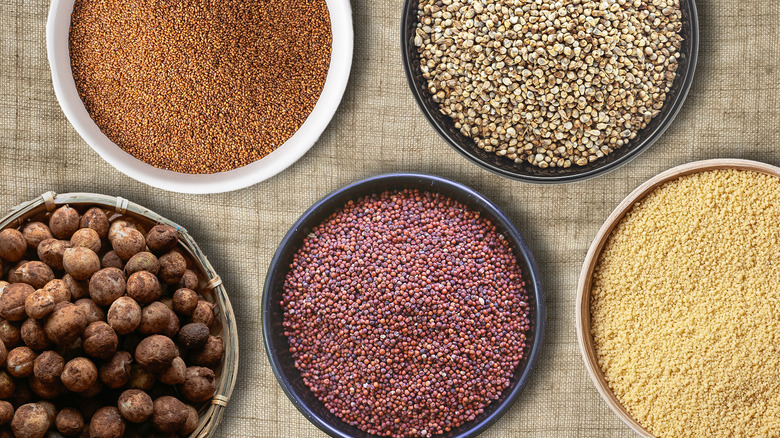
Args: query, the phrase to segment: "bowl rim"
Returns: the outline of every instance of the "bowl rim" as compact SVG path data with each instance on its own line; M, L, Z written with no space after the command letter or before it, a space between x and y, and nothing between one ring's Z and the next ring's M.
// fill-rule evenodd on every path
M502 228L502 233L507 236L516 247L515 256L520 255L529 268L526 280L526 288L529 296L533 296L536 306L536 311L532 316L532 325L534 329L534 339L530 347L527 361L515 384L511 387L505 399L497 403L495 410L466 429L461 433L453 436L460 438L474 437L489 428L513 406L528 383L541 354L546 322L546 307L539 269L534 257L527 243L508 216L486 197L467 186L451 180L433 175L414 173L387 173L358 180L331 192L316 202L299 217L281 241L271 261L264 283L262 298L262 325L265 350L276 380L288 398L303 416L322 431L334 438L349 438L350 435L343 433L332 426L325 420L308 408L304 400L290 386L282 370L282 366L272 338L273 329L271 325L271 285L274 274L287 268L280 267L284 250L293 244L297 231L308 222L310 217L325 211L334 211L332 203L342 204L348 199L354 199L367 193L362 191L365 187L379 182L391 185L395 188L409 187L413 184L430 184L434 192L441 192L442 188L452 190L480 205L479 210L488 216L494 224Z
M608 385L597 359L590 330L590 298L592 274L602 250L612 232L625 215L632 209L634 205L663 184L684 176L719 169L728 169L752 171L780 178L780 168L766 163L743 159L708 159L687 163L671 168L656 175L644 182L624 198L609 215L596 234L588 250L578 279L575 312L576 335L580 352L587 372L602 399L617 416L633 431L644 438L657 438L637 422L619 401Z
M401 21L401 50L403 66L408 85L420 110L433 128L444 141L466 159L482 168L500 176L523 182L541 184L553 184L577 182L603 175L631 161L655 143L671 125L682 108L691 88L696 70L700 40L698 15L695 0L680 0L688 7L691 27L689 43L691 47L691 55L679 92L672 96L672 100L665 103L670 109L650 135L631 149L622 157L605 165L591 169L584 168L582 172L567 175L547 176L538 176L509 171L482 160L474 154L475 145L462 145L437 122L435 115L439 114L438 109L427 106L424 86L414 79L414 55L408 50L410 10L419 0L404 0Z
M69 31L74 0L51 0L46 28L46 45L53 86L58 103L69 122L85 142L106 161L122 173L138 181L160 189L176 192L196 194L219 193L241 189L259 183L281 172L302 157L317 141L334 116L346 91L352 63L354 40L351 5L349 0L326 0L330 18L332 34L331 58L325 83L315 106L299 129L287 141L265 157L245 166L228 171L210 174L188 174L157 168L134 157L120 148L101 132L86 110L78 94L71 70L69 47Z

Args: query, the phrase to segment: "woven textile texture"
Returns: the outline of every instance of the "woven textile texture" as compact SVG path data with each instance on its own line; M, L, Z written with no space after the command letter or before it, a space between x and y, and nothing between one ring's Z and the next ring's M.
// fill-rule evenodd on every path
M252 187L227 194L197 196L176 194L152 188L118 173L86 145L61 113L53 91L45 48L45 26L49 4L43 0L1 0L0 11L0 207L9 208L49 190L58 192L89 191L129 198L187 227L223 278L236 311L240 333L241 361L237 386L217 437L324 437L293 407L277 384L266 359L261 338L261 291L265 274L275 248L290 226L307 207L330 191L359 178L392 171L413 171L437 174L464 183L487 195L514 220L538 259L548 306L547 331L542 357L530 383L517 404L483 437L629 437L633 435L604 404L588 377L576 343L574 317L576 284L583 258L596 231L619 201L646 179L672 166L695 160L720 157L747 158L780 165L780 9L780 2L761 0L699 0L701 31L700 59L693 88L680 115L660 141L635 160L604 176L571 185L541 186L510 181L476 167L447 146L428 125L412 98L402 69L399 36L402 0L354 0L355 50L351 79L342 105L327 130L307 155L276 177Z

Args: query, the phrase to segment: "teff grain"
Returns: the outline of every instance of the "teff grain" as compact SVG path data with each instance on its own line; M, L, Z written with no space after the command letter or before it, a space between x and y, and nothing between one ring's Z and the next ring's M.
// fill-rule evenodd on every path
M778 354L780 294L780 179L750 171L716 170L686 176L661 186L635 205L610 235L594 271L591 304L592 334L599 363L610 388L632 416L652 434L661 438L694 437L774 436L780 426L780 358Z
M529 308L523 280L509 242L498 233L494 224L466 206L441 195L414 191L381 193L349 203L313 230L294 259L284 285L284 327L295 362L306 384L329 410L346 422L374 435L401 437L425 437L448 432L479 415L506 388L526 350L526 335L529 329Z
M680 54L682 21L679 0L547 0L525 1L501 0L419 0L414 42L420 57L420 69L428 90L444 115L450 116L461 133L474 139L479 148L521 163L526 162L541 168L583 166L625 145L660 112L675 77Z
M89 114L103 132L120 147L137 158L156 167L186 173L215 173L242 167L262 158L280 146L299 129L313 109L323 88L330 60L332 38L328 10L324 0L271 1L247 0L197 1L169 0L77 0L74 5L70 34L71 65L79 94Z

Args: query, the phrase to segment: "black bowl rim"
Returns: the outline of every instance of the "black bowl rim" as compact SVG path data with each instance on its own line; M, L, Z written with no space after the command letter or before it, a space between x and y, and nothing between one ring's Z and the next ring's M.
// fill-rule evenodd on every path
M313 215L324 210L334 211L332 204L337 198L356 194L366 185L378 182L396 184L401 188L411 182L430 182L432 186L439 185L458 192L466 197L475 199L494 222L503 227L504 234L508 236L530 268L529 276L526 280L526 288L533 288L530 294L536 302L536 311L533 316L534 338L527 361L518 379L504 400L498 403L493 412L453 438L467 438L474 437L488 429L512 407L530 380L531 374L539 359L544 336L546 321L545 297L543 291L538 266L529 246L508 216L486 197L467 186L448 179L432 175L413 173L388 173L365 178L351 183L330 193L315 203L304 212L285 235L272 258L264 283L262 298L262 325L265 350L275 378L288 398L304 417L325 433L334 438L352 438L332 426L309 409L303 399L294 391L282 372L278 354L272 347L270 315L271 283L274 274L280 269L280 262L285 248L290 245L299 228Z
M475 156L469 147L477 147L473 145L462 145L445 130L436 120L433 114L439 112L434 108L429 108L425 102L422 85L415 81L412 69L412 54L408 49L409 34L408 29L407 10L419 0L404 0L401 21L401 47L403 67L410 88L417 104L429 123L446 143L471 162L495 174L511 179L525 182L541 184L551 184L577 182L605 174L631 161L655 143L667 130L682 108L692 85L698 59L699 43L699 25L697 9L695 0L680 0L688 5L691 26L689 43L691 47L691 56L679 92L667 105L671 105L670 110L651 134L643 141L635 146L622 157L603 166L590 169L585 168L582 172L560 176L537 176L508 171L486 162Z

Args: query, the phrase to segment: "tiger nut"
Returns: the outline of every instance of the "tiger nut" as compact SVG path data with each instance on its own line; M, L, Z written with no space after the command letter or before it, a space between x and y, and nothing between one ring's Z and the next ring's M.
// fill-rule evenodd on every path
M57 209L52 215L49 221L49 228L54 236L59 239L69 239L79 228L80 216L76 210L66 205Z

